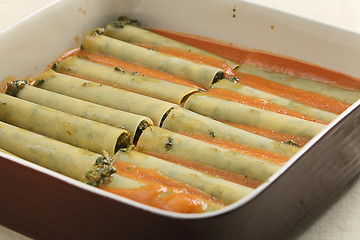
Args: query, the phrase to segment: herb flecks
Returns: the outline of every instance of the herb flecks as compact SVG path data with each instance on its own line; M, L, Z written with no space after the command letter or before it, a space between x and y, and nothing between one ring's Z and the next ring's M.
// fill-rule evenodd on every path
M138 27L142 27L139 21L134 19L129 18L125 16L120 16L117 21L113 21L115 22L119 22L123 24L124 25L130 25Z
M120 71L124 73L126 72L121 68L119 67L115 67L113 68L117 71Z
M222 79L225 78L225 73L222 71L220 71L215 74L215 75L212 83L216 83L217 81Z
M143 120L144 121L141 121L136 130L133 140L134 144L136 144L140 136L144 130L148 127L149 127L149 123L147 121Z
M44 79L38 79L40 80L36 80L33 85L33 86L37 87L40 86L46 82L46 80Z
M300 144L296 142L293 140L287 139L289 140L285 140L284 143L295 147L300 147Z
M127 153L132 151L135 150L135 145L132 144L130 145L126 148L120 148L119 151L122 152L126 153L127 151Z
M52 70L56 71L58 66L58 62L54 62L51 68Z
M5 93L12 96L16 97L21 90L27 85L29 85L28 81L24 80L19 80L15 81L7 83L7 88Z
M172 137L168 137L168 141L169 142L165 143L165 147L166 151L170 151L173 146L173 138Z
M137 20L132 19L128 18L125 16L121 16L116 20L111 22L107 24L112 26L112 27L120 29L121 28L125 28L126 25L131 25L137 27L142 27L139 21Z
M235 83L239 81L239 78L235 76L236 77L233 77L229 78L230 81L235 82Z
M97 28L93 30L90 32L90 35L94 37L101 35L104 35L104 29L102 28Z
M125 27L123 23L124 22L118 21L113 21L108 24L111 25L115 28L124 28Z
M112 166L114 161L109 155L104 153L104 156L101 156L97 158L95 163L92 167L85 175L81 181L95 187L108 183L111 179L112 174L116 173L116 168Z

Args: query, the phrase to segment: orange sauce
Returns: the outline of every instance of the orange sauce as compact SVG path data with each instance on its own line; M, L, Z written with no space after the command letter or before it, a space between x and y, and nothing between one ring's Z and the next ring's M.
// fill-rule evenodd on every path
M207 90L205 94L221 98L246 105L274 112L306 120L320 123L324 124L328 124L325 122L320 120L300 113L286 108L273 103L265 99L242 95L232 91L226 89L216 88L215 88Z
M69 50L64 53L59 57L55 60L55 63L61 62L63 60L69 57L78 55L81 50L80 51L80 47L76 47L78 48L74 48Z
M171 211L185 213L199 213L204 211L207 205L207 202L212 202L224 206L224 203L188 185L165 176L154 170L141 168L129 163L117 161L113 165L117 170L117 174L140 181L145 185L136 189L121 189L105 188L104 190L135 200L148 205Z
M151 28L147 28L150 30L161 35L174 39L210 52L233 61L240 64L245 63L273 71L279 72L293 76L297 76L311 79L328 84L352 90L360 90L360 79L356 78L352 76L331 70L304 61L282 56L278 56L274 54L256 50L257 51L241 48L232 44L226 43L203 37L161 29Z
M318 94L290 87L271 81L252 75L239 73L239 82L250 87L258 89L262 91L274 94L297 102L317 108L330 112L334 113L339 114L346 110L350 105L335 99Z
M149 183L136 189L118 189L108 188L104 190L145 204L151 206L170 211L184 213L200 213L205 211L206 207L206 203L198 197L190 194L180 192L178 190L163 186L159 184ZM165 194L166 192L170 192L173 191L178 191L173 194ZM160 195L164 194L164 196Z
M113 166L117 169L117 173L131 178L135 178L142 181L154 182L165 186L177 188L181 189L185 192L198 195L205 199L209 201L213 201L221 204L221 202L199 190L179 181L177 181L160 173L157 170L141 168L126 162L116 161Z
M288 75L293 76L297 76L314 80L328 84L352 90L360 90L360 82L357 78L341 73L330 70L311 64L298 60L286 58L272 54L258 52L254 52L248 54L244 60L248 64L276 72L281 72Z

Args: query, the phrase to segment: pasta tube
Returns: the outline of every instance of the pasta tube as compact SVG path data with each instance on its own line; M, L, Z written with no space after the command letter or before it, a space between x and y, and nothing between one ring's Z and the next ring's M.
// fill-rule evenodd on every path
M100 154L105 151L112 155L120 149L128 147L130 143L130 133L123 129L117 128L69 114L33 103L4 94L0 94L0 120L7 123L59 140L78 147L87 149Z
M288 99L284 98L265 92L243 85L239 83L235 83L226 79L224 79L219 81L212 86L215 88L221 88L229 90L244 95L253 97L266 99L280 106L282 106L294 111L310 116L329 123L335 119L338 115L333 113L298 103Z
M125 152L119 151L114 157L115 162L117 160L128 162L140 167L157 170L162 174L185 183L221 200L226 204L230 204L242 198L251 193L253 189L234 183L199 172L155 157L134 151Z
M322 130L326 125L292 117L260 109L234 102L200 93L201 94L195 94L189 97L185 103L184 107L190 110L206 116L226 121L244 124L267 129L279 132L286 133L310 139Z
M136 142L143 129L154 124L150 118L135 114L99 105L53 92L31 86L26 83L26 81L16 81L8 85L7 93L16 97L54 109L88 119L106 124L114 127L126 129L130 133L131 143L135 141Z
M241 129L234 127L228 125L196 113L183 108L176 107L171 110L163 122L162 128L164 128L175 132L186 133L196 133L240 144L285 155L289 157L293 156L299 149L299 148L275 141L259 135L251 133Z
M37 87L62 94L87 101L120 110L148 117L153 121L155 125L159 125L164 114L169 111L173 107L177 105L153 98L127 91L84 80L79 78L57 73L52 70L48 70L38 77L34 85Z
M86 174L92 167L98 158L102 158L102 155L91 152L85 149L79 148L32 132L6 123L0 122L0 147L13 154L21 158L70 177L79 181L83 179ZM111 185L122 188L132 188L139 187L143 184L136 184L136 181L130 179L126 179L119 176L122 180L126 180L122 182L116 180Z
M163 129L156 127L148 127L143 133L138 140L137 149L142 152L151 153L159 153L178 158L181 158L209 165L248 177L256 181L263 182L265 181L280 168L280 166L243 154L232 151L207 143Z
M293 77L285 74L273 72L269 72L265 70L262 70L257 67L246 64L242 64L237 70L237 71L258 76L278 83L303 90L320 94L337 99L344 102L352 104L353 103L360 99L360 91L355 91L344 89L338 87L323 83L303 78L299 77Z
M137 179L124 176L118 174L112 164L113 160L112 158L91 152L32 132L1 122L0 123L0 148L3 148L17 156L41 166L96 187L100 187L105 190L125 191L130 190L129 198L138 201L140 201L136 194L130 194L135 191L142 192L153 185L137 180ZM171 195L178 194L178 192L165 189L163 192L158 192L159 196L153 196L160 202L159 207L167 208L167 202L163 202L162 198ZM210 202L200 197L198 199L204 203L203 211L212 211L222 208L223 206L214 202Z
M224 73L221 69L191 62L189 61L159 53L155 51L141 47L109 37L104 35L101 29L96 29L85 36L81 46L86 50L96 52L127 61L136 63L155 69L189 79L205 88L210 88L212 83L224 77Z
M234 69L238 67L238 64L231 61L195 47L193 47L184 43L168 38L150 31L141 27L138 21L134 20L126 19L121 19L108 23L105 28L104 34L113 38L132 43L140 43L149 44L155 46L163 46L168 47L185 50L191 52L197 53L209 56L215 57L222 60L228 64Z
M120 69L107 66L82 59L78 57L70 57L56 64L56 71L74 76L82 77L112 86L117 87L144 95L152 97L177 104L180 104L185 97L190 94L198 91L198 89L196 88L185 86L158 79L144 76L133 73L126 72Z

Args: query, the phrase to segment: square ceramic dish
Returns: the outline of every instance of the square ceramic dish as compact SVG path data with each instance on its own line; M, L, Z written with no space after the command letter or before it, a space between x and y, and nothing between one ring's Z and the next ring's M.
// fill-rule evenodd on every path
M312 216L360 171L360 127L360 100L342 114L298 152L284 167L250 195L234 204L216 212L190 215L162 211L94 188L15 157L0 153L0 224L31 237L45 239L103 239L114 237L125 239L279 239L285 237ZM146 25L210 37L239 45L268 51L300 59L355 76L360 76L358 65L360 61L360 35L243 1L223 0L202 0L192 1L158 0L146 1L106 0L100 1L88 0L80 1L62 0L50 5L18 24L0 32L0 80L12 75L17 77L36 76L47 68L48 64L68 49L78 46L86 32L122 15L137 19Z

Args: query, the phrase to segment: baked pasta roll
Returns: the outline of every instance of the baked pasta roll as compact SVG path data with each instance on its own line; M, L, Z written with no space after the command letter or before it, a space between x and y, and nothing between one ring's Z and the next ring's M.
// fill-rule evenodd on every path
M270 101L278 105L297 112L310 116L323 121L329 123L335 119L338 115L334 113L329 112L302 104L296 102L276 95L261 91L257 89L253 88L225 79L219 81L212 86L215 88L219 88L224 89L248 96L265 99Z
M191 161L198 162L209 165L232 172L248 177L256 181L263 182L265 181L280 168L280 166L254 157L229 150L204 142L157 127L148 127L143 133L138 140L137 149L146 153L157 153L164 154L179 158L183 158Z
M0 94L0 120L7 123L53 138L81 148L89 149L89 150L100 154L105 151L112 155L120 149L129 147L130 141L130 135L128 131L86 119L70 114L46 107L4 94Z
M190 87L169 82L164 80L148 77L134 73L126 72L120 68L112 67L99 64L76 57L70 57L56 64L56 71L74 76L81 77L111 86L116 87L134 92L159 99L177 104L180 104L184 98L190 94L198 91L197 88Z
M316 93L333 98L337 99L344 102L351 104L355 102L360 99L360 91L357 91L340 88L332 85L319 82L304 78L298 77L294 77L281 73L274 72L270 72L248 64L242 64L237 70L237 71L258 76L281 84L295 88L301 89L307 91Z
M183 192L179 189L168 188L160 184L147 182L118 173L117 165L115 160L105 154L101 155L59 141L1 122L0 123L0 147L20 158L57 172L85 183L128 198L161 208L172 211L191 213L213 211L222 208L223 204L212 201L203 197ZM149 188L155 190L161 189L152 201L145 200L133 192L149 192ZM188 206L173 206L171 199L180 199L184 199L182 202ZM189 199L189 198L197 203L195 207Z
M154 124L151 119L147 117L111 108L78 99L46 90L34 87L30 85L25 81L17 81L8 84L7 93L16 97L41 105L84 118L99 122L115 127L125 129L130 133L131 143L136 142L137 137L141 134L142 130L149 126Z
M62 94L87 101L112 108L148 117L153 121L155 125L159 125L165 113L167 112L176 105L171 103L124 90L111 87L102 84L96 83L75 77L59 73L52 70L48 70L38 77L35 82L34 86L44 89Z
M221 69L205 65L195 63L179 58L173 57L159 53L153 50L137 46L129 43L105 36L101 29L96 29L86 35L82 43L82 49L99 53L142 65L159 70L182 77L189 79L205 88L210 88L212 83L224 77L224 73Z
M294 155L299 149L299 148L270 139L226 124L204 116L180 107L177 107L172 109L163 121L162 128L181 133L200 134L214 138L256 148L259 149L273 152L290 157Z
M227 204L230 204L242 198L251 193L254 190L248 187L218 178L184 167L178 165L152 156L135 151L126 151L128 152L119 151L114 157L113 159L127 162L143 168L152 169L158 171L162 174L185 183L202 191L222 201Z
M290 134L310 139L322 130L326 125L297 118L264 110L212 96L201 93L197 93L189 97L185 103L184 107L190 110L206 116L226 121L244 124L267 129L274 131Z
M228 64L234 69L238 67L238 64L229 60L208 52L181 42L177 41L155 33L141 27L139 21L124 18L118 19L120 20L113 21L107 24L104 30L104 34L107 36L118 39L124 41L136 44L136 43L147 44L154 46L161 46L168 47L185 50L190 52L197 53L218 58Z
M80 181L85 175L86 173L101 155L61 142L9 124L0 121L0 142L1 148L19 157L47 168L63 174Z

